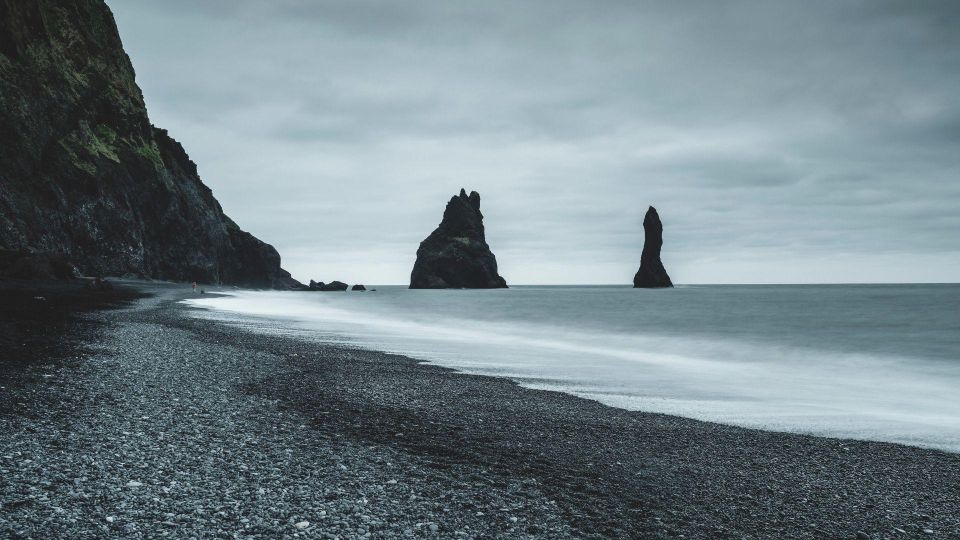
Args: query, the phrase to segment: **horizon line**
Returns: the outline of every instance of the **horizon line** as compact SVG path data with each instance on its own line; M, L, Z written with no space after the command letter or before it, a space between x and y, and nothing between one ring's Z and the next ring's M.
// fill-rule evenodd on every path
M772 282L766 283L705 282L697 283L676 283L672 288L692 286L812 286L835 285L960 285L960 281L954 282L947 282L932 281L928 282L810 282L776 283ZM618 287L635 288L631 283L518 283L508 284L507 288L518 287L553 287L576 286L605 287ZM364 282L363 285L368 286L395 287L409 287L409 283L368 283ZM469 289L465 288L459 290L484 290L482 289ZM456 287L445 290L458 290Z

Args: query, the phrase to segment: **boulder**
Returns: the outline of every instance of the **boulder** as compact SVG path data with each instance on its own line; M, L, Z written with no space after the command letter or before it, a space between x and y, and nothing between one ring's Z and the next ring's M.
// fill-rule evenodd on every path
M480 210L480 195L474 191L468 195L462 188L460 193L450 199L446 206L441 223L420 245L411 275L410 289L475 288L507 288L506 282L498 273L496 259L486 241L482 214Z
M352 286L351 290L354 291L366 291L366 289L364 285L360 284L356 284Z

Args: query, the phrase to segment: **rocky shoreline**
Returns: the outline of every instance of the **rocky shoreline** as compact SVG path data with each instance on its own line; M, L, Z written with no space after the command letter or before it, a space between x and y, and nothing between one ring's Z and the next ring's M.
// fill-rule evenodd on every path
M137 284L150 298L123 297L97 307L123 308L75 314L27 349L42 352L20 363L23 376L0 383L4 407L0 412L0 538L104 537L383 538L403 537L504 538L960 538L960 455L891 444L821 438L744 429L661 415L623 411L563 394L525 389L505 379L466 375L399 356L313 343L288 336L266 336L191 316L177 300L192 294L184 286ZM30 305L27 296L0 286L6 314ZM55 350L69 351L63 361L42 360ZM41 316L26 325L44 325Z

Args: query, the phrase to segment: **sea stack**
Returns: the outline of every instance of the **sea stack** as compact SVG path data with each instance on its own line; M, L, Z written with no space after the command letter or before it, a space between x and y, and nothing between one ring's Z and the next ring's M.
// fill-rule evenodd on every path
M410 289L471 288L507 288L506 282L498 273L496 259L485 240L483 216L480 210L480 195L474 191L468 194L462 188L459 195L452 197L447 204L441 223L419 246L417 257L411 276Z
M662 236L663 227L656 209L650 205L643 222L645 234L645 240L641 258L641 265L633 280L634 288L664 288L673 287L671 280L664 267L660 257L661 248L663 243Z

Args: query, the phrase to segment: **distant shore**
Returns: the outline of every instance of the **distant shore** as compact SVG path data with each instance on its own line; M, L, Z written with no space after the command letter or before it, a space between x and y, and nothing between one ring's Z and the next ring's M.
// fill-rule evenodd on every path
M183 537L196 536L388 538L399 537L490 538L835 538L960 537L960 455L897 445L758 431L662 415L624 411L561 393L523 389L509 380L463 374L399 356L257 334L189 316L179 299L193 295L188 286L134 282L110 296L72 302L56 300L74 293L60 289L32 290L0 283L6 352L0 382L0 537L98 536ZM36 311L41 302L54 302L61 308ZM121 310L90 311L125 304Z

